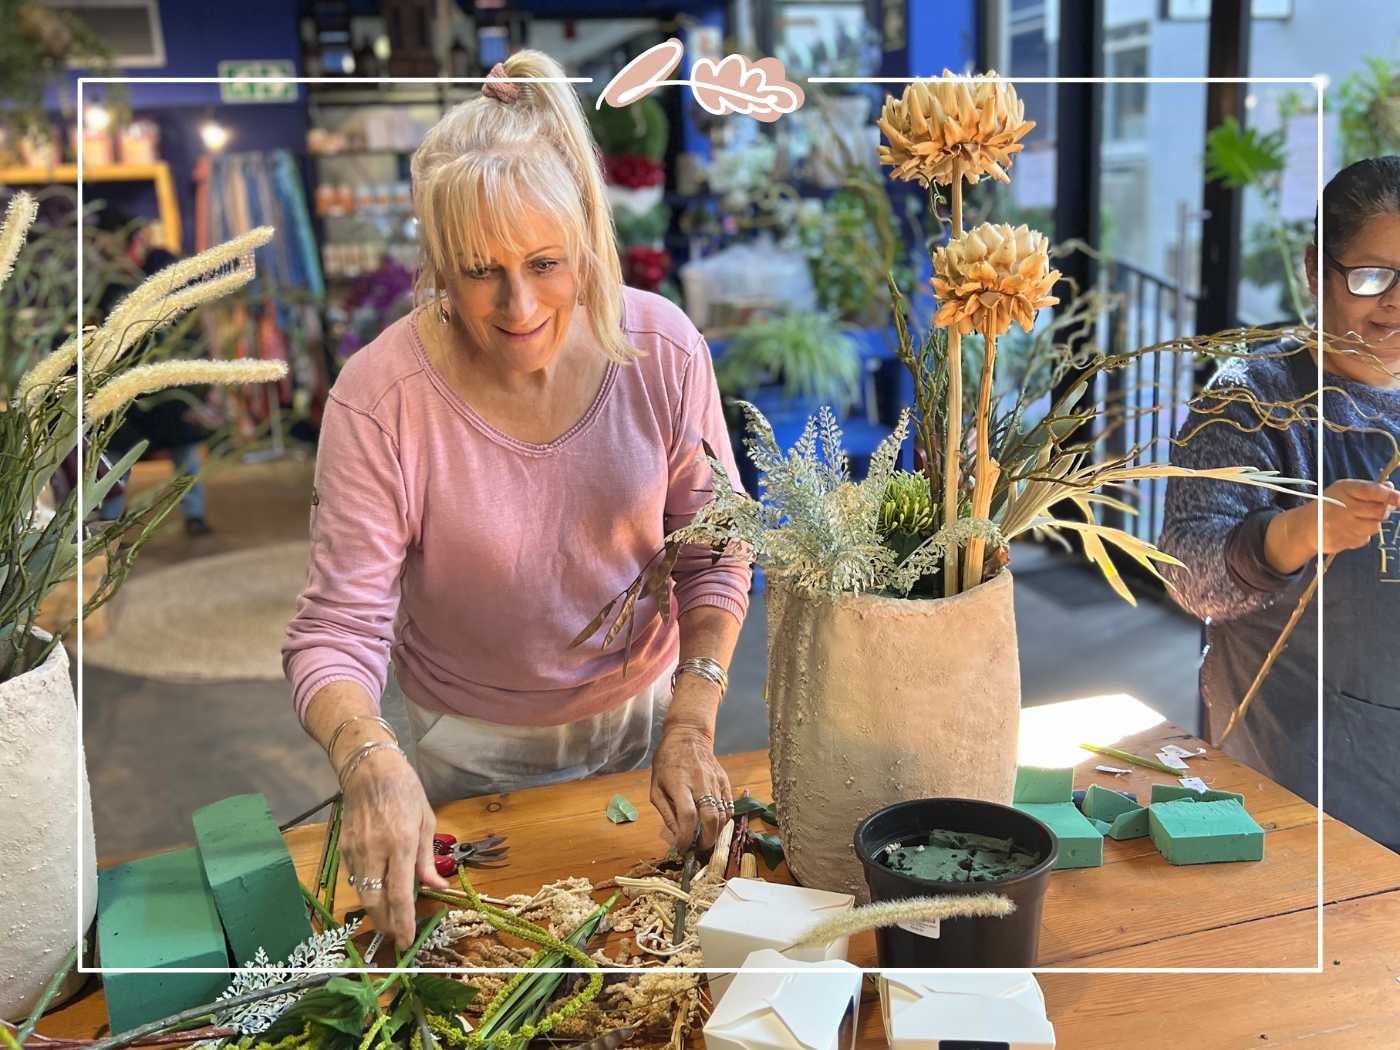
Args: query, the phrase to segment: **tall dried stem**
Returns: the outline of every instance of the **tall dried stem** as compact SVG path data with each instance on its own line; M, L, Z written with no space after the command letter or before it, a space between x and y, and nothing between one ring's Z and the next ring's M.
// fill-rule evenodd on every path
M947 441L943 453L943 476L941 480L944 512L944 526L952 525L959 516L960 456L962 437L962 383L961 334L955 326L948 333ZM962 218L963 190L962 181L962 161L955 159L952 164L950 238L960 237L963 231ZM946 551L944 563L944 596L958 594L959 566L959 547L951 543ZM926 450L930 491L937 492L940 484L931 450Z
M991 449L991 399L997 343L997 336L988 332L984 337L985 347L976 420L977 438L976 467L972 513L976 517L985 517L990 509L995 478L992 472ZM971 589L981 582L985 556L985 540L976 537L969 543L964 571L963 590Z

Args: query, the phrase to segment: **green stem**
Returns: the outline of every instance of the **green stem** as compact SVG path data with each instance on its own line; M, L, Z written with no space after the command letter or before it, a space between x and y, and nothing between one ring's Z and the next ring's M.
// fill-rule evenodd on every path
M78 948L75 944L45 987L32 1011L15 1036L16 1042L22 1045L34 1030L38 1022L56 995L61 984L77 963Z
M329 806L342 800L342 795L337 793L288 821L279 826L279 832L285 832L291 828L299 825L312 816Z
M689 902L685 900L677 900L674 911L672 936L671 941L673 947L681 943L685 934L685 924ZM682 891L689 893L696 865L696 857L695 850L691 849L686 853L680 887Z
M447 917L447 911L440 911L427 920L413 943L407 951L397 958L395 970L400 971L410 967L420 951L423 945ZM390 985L406 975L396 972L388 976L381 984L378 989L379 994L387 990Z
M323 929L329 929L339 925L323 903L304 886L299 885L302 894L315 911L322 922ZM364 969L365 963L353 941L347 937L345 943L347 957L355 968ZM376 1016L382 1017L383 1013L378 1001L376 992L373 1003ZM363 983L374 989L374 984L367 974L359 974Z
M317 894L324 902L327 911L334 912L334 890L339 864L339 839L343 817L344 803L342 799L334 804L328 825L325 849L321 867L318 875Z
M324 984L337 975L336 970L302 976L284 983L250 992L243 995L198 1006L140 1026L91 1044L86 1050L119 1050L148 1036L178 1029L192 1022L212 1019L217 1015L270 997L303 991Z
M1116 748L1086 744L1077 745L1082 749L1170 775L1178 778L1185 771L1174 769L1153 759L1148 759Z
M530 968L538 968L558 964L544 961L564 955L592 972L587 985L564 1004L536 1024L527 1022L506 1037L527 1041L543 1034L597 996L602 987L602 980L596 963L573 943L563 941L537 925L483 902L468 879L465 866L458 866L459 881L474 910L481 914L493 928L537 945L544 950L531 960ZM541 977L553 976L522 972L514 976L488 1004L468 1042L473 1049L485 1046L508 1019L521 1016L519 1002L540 995ZM584 942L620 895L615 893L606 904L596 909L573 936L582 935Z
M465 895L452 892L427 889L419 889L419 896L428 899L460 906L471 906L473 902Z
M324 928L330 928L337 925L333 915L328 911L323 903L309 890L302 884L300 888L303 895L322 923Z

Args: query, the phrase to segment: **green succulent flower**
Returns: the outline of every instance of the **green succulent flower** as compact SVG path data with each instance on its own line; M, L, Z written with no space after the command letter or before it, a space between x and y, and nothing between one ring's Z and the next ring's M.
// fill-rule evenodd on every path
M901 471L895 473L887 485L880 510L879 531L882 538L887 540L893 537L910 537L925 538L933 533L937 506L932 499L926 475Z

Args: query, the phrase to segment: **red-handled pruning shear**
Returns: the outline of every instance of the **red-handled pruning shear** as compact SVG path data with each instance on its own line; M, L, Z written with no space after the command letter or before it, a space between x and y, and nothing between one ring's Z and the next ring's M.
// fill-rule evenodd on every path
M503 866L507 863L505 856L510 847L504 846L505 836L493 835L483 840L460 842L451 834L434 834L433 847L436 870L440 876L449 877L455 874L460 865L485 868Z

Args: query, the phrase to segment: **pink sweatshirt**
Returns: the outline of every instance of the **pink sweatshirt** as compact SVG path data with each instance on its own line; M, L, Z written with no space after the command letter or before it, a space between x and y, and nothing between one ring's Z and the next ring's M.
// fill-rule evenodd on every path
M404 694L421 706L507 724L552 726L598 714L644 689L676 657L680 643L675 616L663 626L654 599L638 603L630 666L623 678L621 637L603 653L603 633L571 651L569 643L661 547L664 535L690 520L714 481L699 444L706 439L738 483L707 344L682 311L660 296L626 288L622 326L643 356L630 365L610 365L596 400L576 425L547 446L524 443L495 430L455 393L429 363L411 316L398 321L350 359L331 392L323 420L311 507L311 554L307 581L283 644L283 661L299 718L318 689L339 679L357 682L379 701L391 653ZM742 620L747 610L748 564L728 558L714 564L707 548L685 550L673 570L672 614L709 604Z

